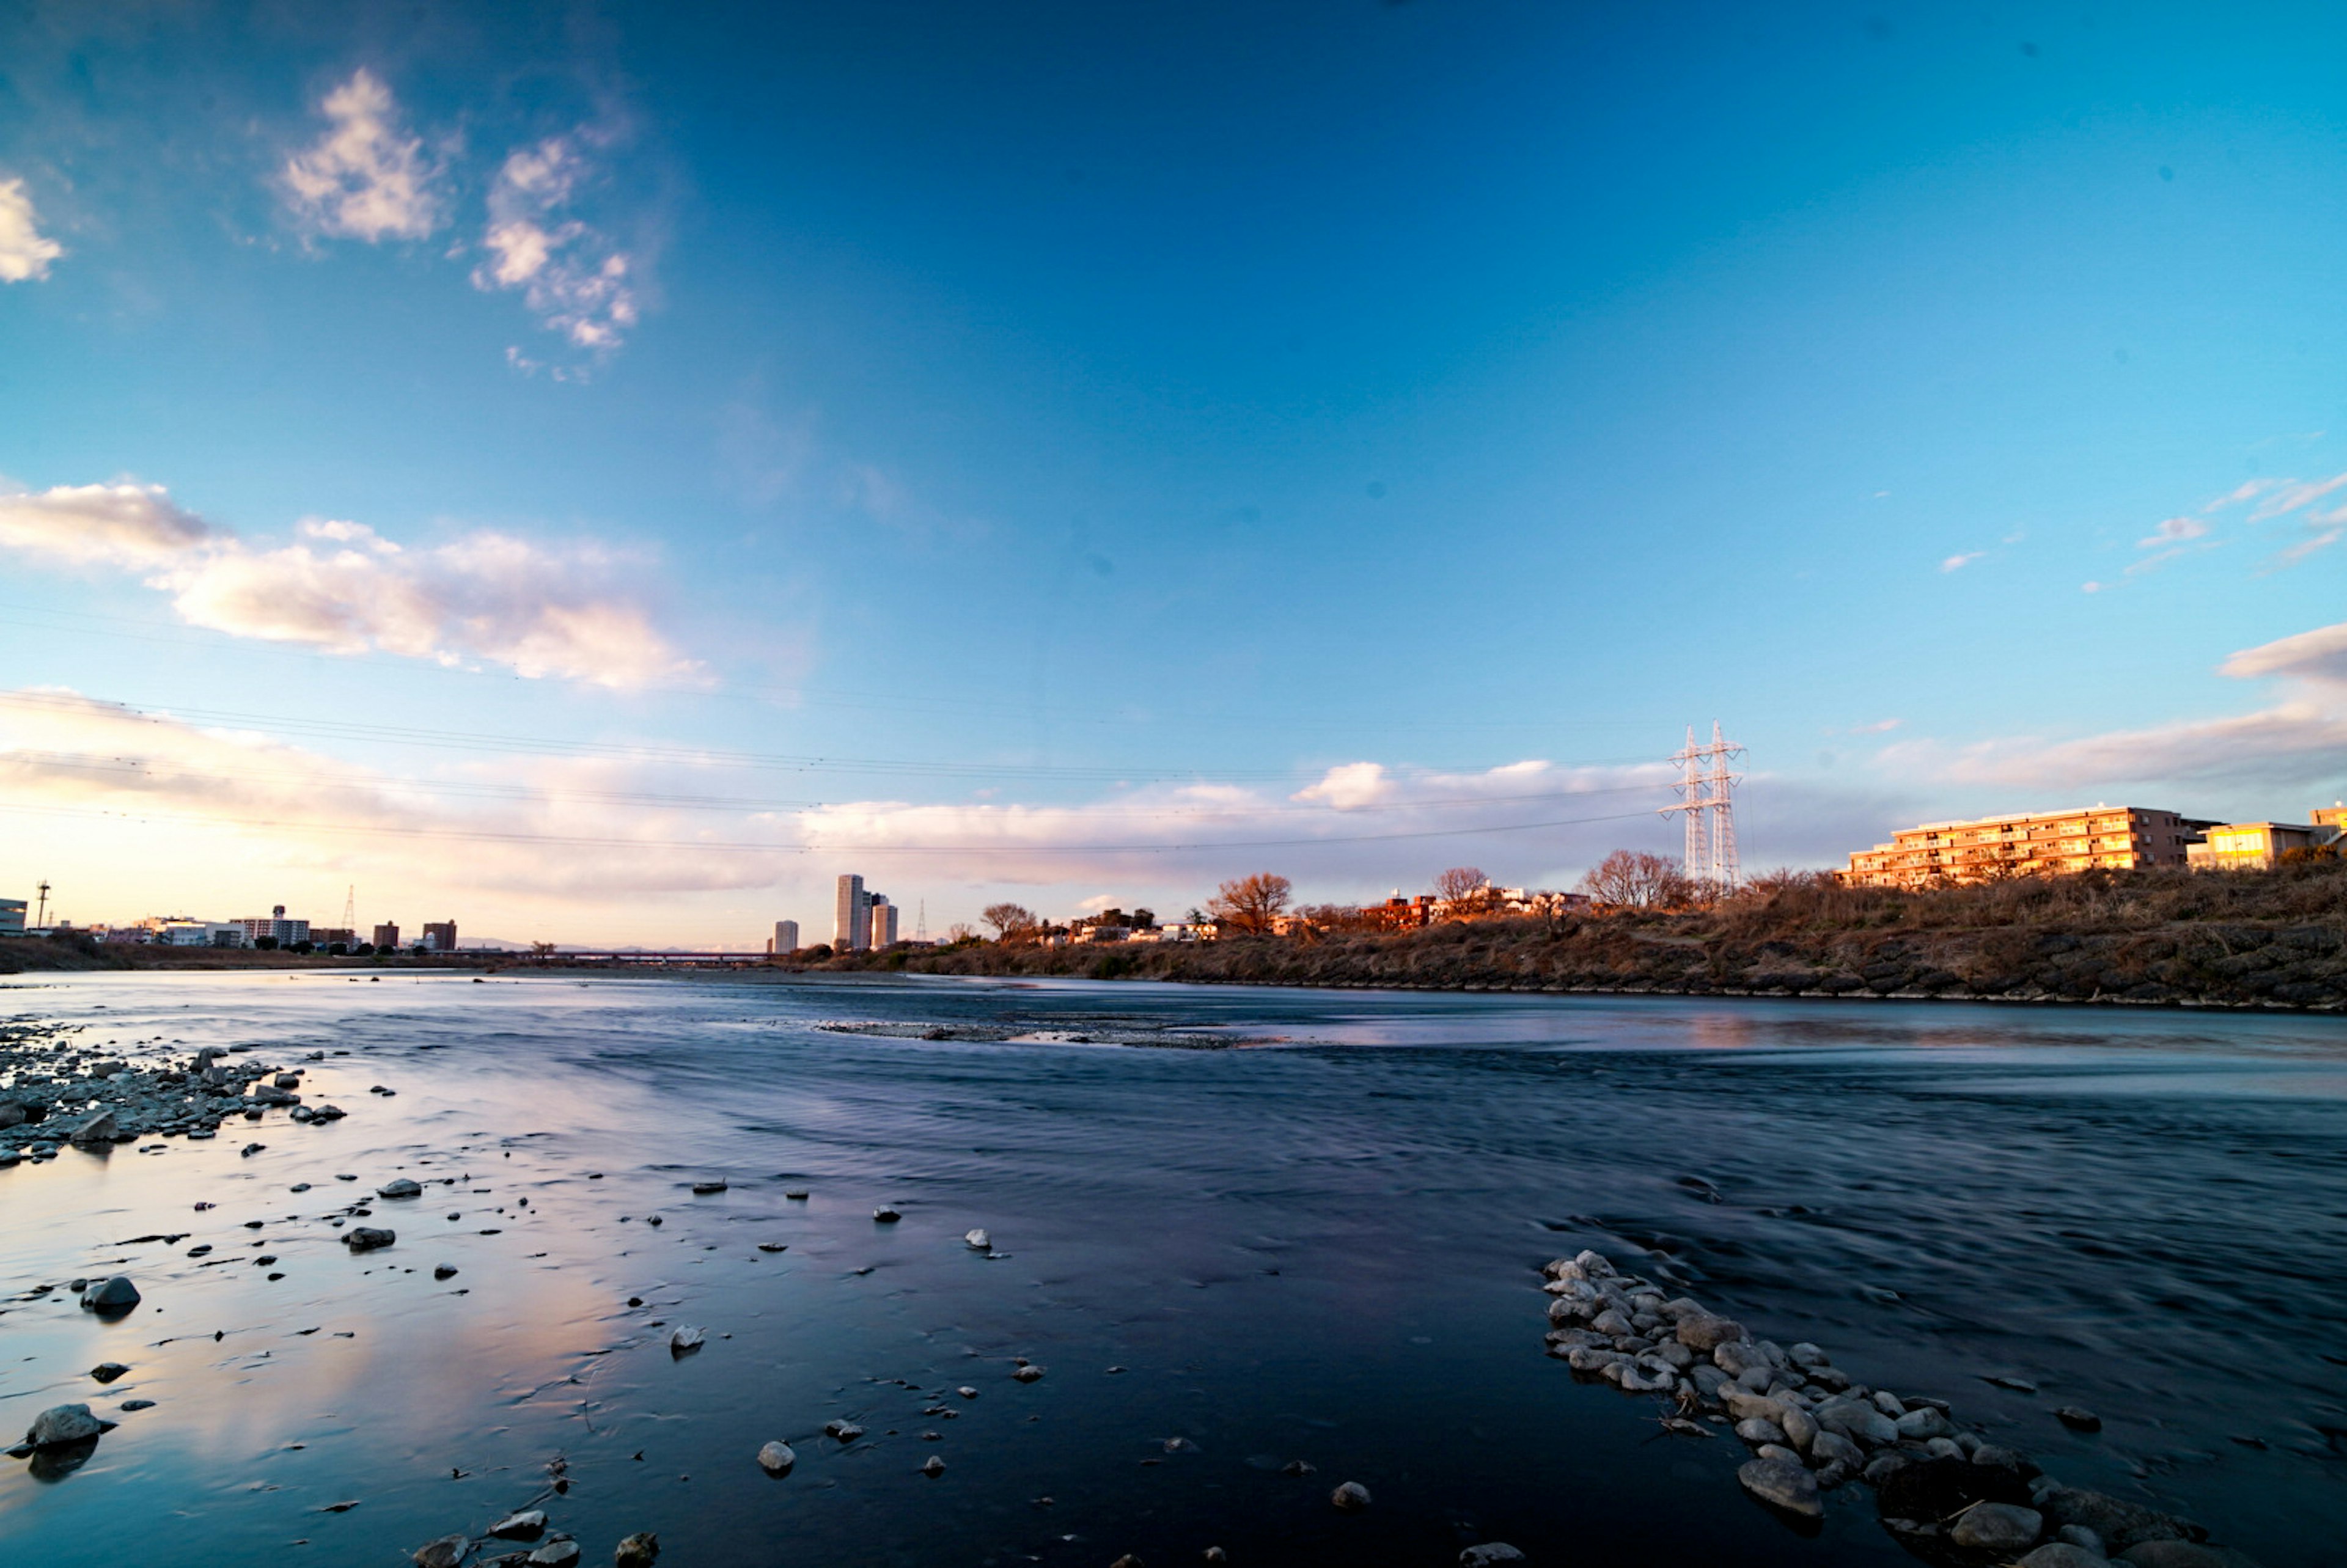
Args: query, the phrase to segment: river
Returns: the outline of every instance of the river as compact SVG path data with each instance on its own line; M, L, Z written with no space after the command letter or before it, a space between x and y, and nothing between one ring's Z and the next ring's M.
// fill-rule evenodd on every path
M2347 1034L2334 1020L2280 1015L1917 1004L1401 993L856 978L782 982L303 973L22 977L0 985L0 1015L81 1026L82 1044L248 1047L272 1062L317 1052L303 1094L351 1112L331 1125L234 1122L212 1143L148 1140L0 1172L0 1430L69 1400L121 1422L70 1474L0 1470L0 1536L13 1563L382 1563L538 1497L558 1460L569 1491L541 1503L600 1565L623 1534L656 1532L669 1563L1448 1563L1472 1542L1509 1541L1535 1563L1907 1563L1860 1485L1829 1493L1823 1535L1799 1536L1739 1492L1742 1444L1665 1433L1653 1401L1583 1382L1543 1352L1542 1262L1593 1246L1785 1343L1811 1339L1871 1385L1949 1399L1958 1419L2076 1484L2183 1512L2271 1567L2334 1560L2347 1483ZM327 1217L398 1175L425 1183L424 1198L371 1204L398 1244L353 1255ZM146 1300L112 1323L29 1286L129 1273ZM753 1456L777 1438L799 1459L776 1480ZM2055 1406L2092 1408L2104 1430L2069 1432ZM1370 1490L1365 1512L1329 1506L1340 1481ZM678 1358L667 1337L690 1323L707 1342ZM866 1429L846 1447L821 1433L835 1419Z

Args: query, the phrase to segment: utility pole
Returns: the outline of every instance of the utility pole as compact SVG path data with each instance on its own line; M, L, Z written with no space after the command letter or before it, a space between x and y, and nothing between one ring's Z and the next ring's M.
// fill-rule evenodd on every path
M1720 723L1716 720L1711 743L1698 746L1693 727L1687 728L1686 747L1668 760L1681 765L1681 779L1675 787L1682 798L1677 804L1662 809L1661 815L1681 814L1684 817L1686 838L1684 870L1687 876L1718 893L1732 892L1740 883L1740 864L1732 812L1732 786L1741 779L1727 771L1729 758L1743 755L1746 748L1725 742Z
M36 927L45 927L47 924L46 914L47 897L51 890L51 885L45 880L37 884L37 904L35 923Z

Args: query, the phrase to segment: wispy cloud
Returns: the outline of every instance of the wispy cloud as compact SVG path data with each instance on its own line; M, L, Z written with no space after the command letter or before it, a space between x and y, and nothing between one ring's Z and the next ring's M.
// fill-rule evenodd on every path
M528 309L576 347L603 354L617 348L639 317L632 258L596 230L569 213L579 194L599 171L583 149L589 138L585 133L548 138L511 153L500 168L489 192L484 244L489 255L472 273L476 286L486 291L519 290Z
M261 641L295 643L343 655L378 651L456 666L479 660L524 674L622 689L696 677L698 669L662 637L643 608L612 585L630 563L592 544L552 548L492 530L475 532L426 548L407 549L359 523L305 521L293 542L258 547L172 504L161 487L126 485L58 487L36 494L0 495L0 547L58 564L114 567L140 572L149 585L171 594L176 610L190 623Z
M319 107L330 128L313 145L289 157L279 175L279 185L296 220L312 234L374 241L425 239L446 222L447 207L441 167L426 156L422 139L406 132L389 86L363 67L327 95Z
M2139 548L2158 548L2205 537L2209 531L2209 525L2198 518L2186 517L2177 517L2166 519L2157 524L2151 534L2137 543Z
M1942 573L1952 573L1985 558L1987 551L1974 551L1952 555L1944 559L1939 563L1938 570Z
M62 245L40 233L35 208L22 179L0 179L0 282L19 282L46 278L50 263L64 255Z

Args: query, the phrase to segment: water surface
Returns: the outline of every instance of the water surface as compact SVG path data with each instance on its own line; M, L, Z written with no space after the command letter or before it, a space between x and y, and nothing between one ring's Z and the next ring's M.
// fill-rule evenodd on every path
M2275 1567L2327 1557L2346 1512L2347 1052L2335 1020L2263 1015L877 979L801 982L238 975L31 978L0 988L0 1013L86 1024L84 1040L250 1045L272 1061L324 1050L306 1089L353 1113L314 1130L282 1122L0 1172L0 1430L56 1401L149 1399L63 1480L0 1470L0 1536L12 1561L173 1564L251 1560L384 1563L536 1497L559 1457L572 1486L547 1506L600 1563L621 1534L651 1529L677 1563L1181 1563L1220 1543L1236 1563L1446 1563L1473 1541L1509 1540L1539 1563L1903 1563L1860 1487L1832 1494L1821 1539L1791 1535L1735 1488L1741 1445L1665 1435L1651 1403L1582 1383L1543 1353L1540 1263L1590 1245L1784 1341L1815 1339L1862 1381L1952 1400L1960 1416L2064 1478L2187 1512ZM353 1257L323 1217L400 1173L428 1184L423 1200L373 1205L398 1245ZM23 1291L123 1268L146 1303L115 1325ZM1053 1034L1050 1043L918 1040L927 1027ZM1242 1041L1219 1050L1067 1043L1074 1038ZM1347 1517L1326 1501L1337 1481L1367 1484L1374 1507ZM2106 1430L2081 1437L2052 1419L2059 1403L2096 1409ZM775 1481L752 1457L778 1437L801 1460ZM702 1351L673 1359L666 1336L682 1322L708 1330ZM867 1429L845 1449L820 1435L837 1418ZM824 1021L903 1027L897 1036L828 1032ZM134 1370L104 1388L86 1369L110 1358Z

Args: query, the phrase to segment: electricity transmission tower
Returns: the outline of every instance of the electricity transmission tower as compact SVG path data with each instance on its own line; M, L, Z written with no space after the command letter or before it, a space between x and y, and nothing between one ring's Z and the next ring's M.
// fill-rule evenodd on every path
M341 924L343 928L352 932L352 939L355 944L354 885L349 885L346 891L346 900Z
M1720 892L1731 891L1740 883L1740 869L1732 811L1732 787L1740 779L1727 771L1728 759L1744 754L1746 748L1725 742L1717 721L1709 745L1698 745L1692 726L1688 728L1686 747L1669 759L1682 767L1682 778L1676 787L1682 800L1662 810L1662 815L1683 814L1686 832L1685 875Z

